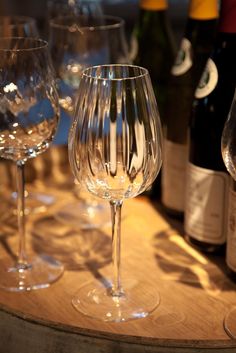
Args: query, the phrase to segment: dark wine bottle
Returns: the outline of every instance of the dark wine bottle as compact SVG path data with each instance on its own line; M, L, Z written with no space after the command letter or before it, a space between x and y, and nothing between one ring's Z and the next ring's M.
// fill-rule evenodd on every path
M226 240L227 228L228 194L229 176L222 158L221 151L221 138L225 122L227 118L234 95L236 79L236 2L229 0L222 0L218 34L212 55L208 60L204 71L198 86L196 90L190 125L189 159L187 170L186 205L184 226L187 240L196 247L207 252L215 252L221 249Z
M179 51L176 59L171 71L171 75L168 87L168 94L167 99L164 129L164 154L162 172L162 203L166 211L171 215L183 218L185 198L186 176L186 169L188 154L188 147L187 140L189 121L194 97L194 93L208 58L213 47L216 32L218 16L218 4L217 0L191 0L189 6L188 17L184 36L181 42Z
M168 16L168 0L140 0L139 7L140 8L138 22L134 30L132 43L133 43L132 57L134 64L145 67L149 70L160 114L161 121L163 122L165 118L164 111L166 102L167 88L167 83L170 72L176 53L176 45L169 17ZM148 192L145 193L154 200L160 199L160 185L161 173L159 175Z

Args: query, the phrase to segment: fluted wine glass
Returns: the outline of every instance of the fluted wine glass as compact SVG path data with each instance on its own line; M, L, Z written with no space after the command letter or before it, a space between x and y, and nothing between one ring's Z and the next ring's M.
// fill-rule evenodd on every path
M136 279L121 281L120 265L121 227L121 209L124 200L139 195L151 185L160 170L162 159L162 133L158 110L148 71L144 68L135 66L114 64L97 66L86 69L83 73L78 92L77 108L69 136L69 158L72 170L76 178L90 193L109 202L111 209L112 231L112 241L113 281L90 282L82 286L72 301L75 308L79 311L87 315L101 320L118 322L145 317L156 308L159 302L159 296L154 289L152 284Z
M32 255L27 253L26 248L25 230L24 185L24 166L26 161L45 151L49 146L55 134L59 117L58 99L52 65L50 59L47 42L39 39L13 37L11 38L0 38L0 156L15 162L16 167L18 222L19 241L17 257L15 261L10 255L0 259L0 288L12 291L26 291L34 289L47 287L61 276L63 272L63 267L61 263L46 255Z
M63 16L50 20L50 40L51 50L54 66L57 71L59 99L62 110L62 118L70 125L73 114L82 71L87 67L100 64L121 63L128 63L128 52L124 32L124 22L120 17L106 16L74 16ZM84 229L93 228L97 228L108 224L110 220L110 213L108 207L103 202L99 202L82 190L80 186L74 186L74 194L79 199L75 202L63 205L54 216L59 220ZM68 116L63 115L65 111ZM64 133L66 129L62 129Z
M222 135L221 143L221 147L222 155L225 165L228 171L234 180L236 180L236 89L234 96L228 116L228 117L225 123ZM236 305L226 315L224 321L224 327L229 336L236 339ZM236 242L232 237L232 241L228 241L227 242L227 247L226 251L233 251L228 247L232 247L232 242ZM234 238L236 236L233 234Z

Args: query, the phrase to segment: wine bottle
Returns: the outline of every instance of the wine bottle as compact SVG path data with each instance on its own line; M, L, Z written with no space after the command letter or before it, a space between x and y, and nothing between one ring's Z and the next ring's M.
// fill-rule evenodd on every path
M170 72L176 53L176 45L169 17L168 16L168 0L140 0L139 7L139 15L138 22L135 28L132 40L132 59L135 65L146 67L149 71L158 105L161 120L163 125L164 115L164 110L166 102L167 87L167 83ZM148 194L153 200L160 198L160 173L148 193Z
M216 32L218 16L218 4L217 0L192 0L189 2L188 17L186 27L175 62L171 70L171 74L168 89L164 130L164 154L162 172L162 186L161 190L162 198L162 203L165 209L169 214L183 218L185 200L186 174L186 169L188 154L188 148L187 139L189 122L194 95L195 90L213 46Z
M236 79L236 2L229 0L223 0L221 4L221 9L219 25L219 30L213 52L208 60L200 81L195 93L195 97L190 124L190 130L189 157L187 171L186 204L184 228L186 233L186 238L189 242L203 251L214 252L221 249L226 240L227 227L228 193L229 176L222 158L221 151L221 138L225 122L227 118L234 95Z

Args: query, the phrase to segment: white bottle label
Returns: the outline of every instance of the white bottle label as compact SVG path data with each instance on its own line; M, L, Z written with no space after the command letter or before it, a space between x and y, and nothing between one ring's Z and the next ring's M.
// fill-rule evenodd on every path
M192 66L191 47L191 43L188 39L184 38L183 38L180 45L180 49L179 50L174 64L171 70L171 72L174 76L178 76L183 74L187 72L191 67Z
M215 88L217 84L218 80L218 71L216 66L213 60L212 59L208 59L207 63L197 88L195 92L195 97L198 98L203 98L209 95Z
M184 211L185 195L185 185L186 169L188 153L187 145L177 144L172 142L168 140L164 140L164 153L162 173L162 201L165 206L171 209L182 212Z
M228 220L227 239L226 256L226 260L228 267L234 271L236 271L236 192L232 189L230 187L229 194L229 213Z
M188 162L187 173L186 200L185 215L185 230L189 235L198 240L202 240L209 243L219 245L224 243L226 239L227 217L227 206L229 182L229 177L227 173L215 171L198 167Z

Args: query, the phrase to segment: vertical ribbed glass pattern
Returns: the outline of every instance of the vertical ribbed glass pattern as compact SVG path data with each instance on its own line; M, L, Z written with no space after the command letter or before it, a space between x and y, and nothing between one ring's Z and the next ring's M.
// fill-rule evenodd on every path
M158 110L149 75L146 69L130 65L105 65L89 68L84 71L79 88L76 111L69 138L69 156L72 169L75 176L90 192L102 198L110 200L121 200L135 196L141 193L151 185L160 170L162 159L162 140L161 127Z

